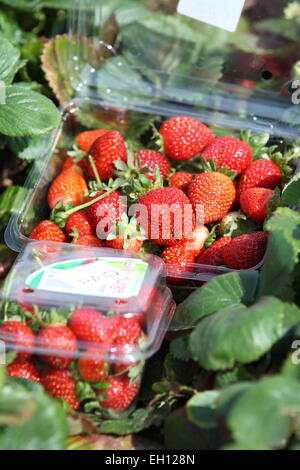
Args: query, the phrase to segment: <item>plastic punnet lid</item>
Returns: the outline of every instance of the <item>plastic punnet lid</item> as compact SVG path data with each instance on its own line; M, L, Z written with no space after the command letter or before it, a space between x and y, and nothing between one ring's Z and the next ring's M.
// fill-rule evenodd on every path
M114 324L122 318L121 330L130 321L138 325L143 333L143 341L129 343L124 347L107 340L96 340L95 335L88 339L78 338L76 356L84 356L87 350L94 349L96 356L109 361L121 360L127 362L144 359L155 353L159 347L170 322L173 308L172 296L165 282L165 268L162 260L152 255L142 254L136 255L114 250L85 247L51 242L38 241L30 243L19 256L5 284L2 309L4 321L16 318L29 321L33 328L39 330L46 325L65 324L69 325L73 314L79 310L94 312L93 331L97 338L97 328L103 328L110 328L110 321ZM24 350L22 344L12 338L13 349ZM43 354L43 346L36 342L34 354ZM63 353L50 347L45 353L59 356ZM89 322L88 313L82 313L88 317L83 323ZM97 312L101 318L99 327Z
M246 0L242 15L236 32L229 32L193 18L192 9L189 17L178 12L178 0L159 1L155 0L111 0L107 2L96 0L75 0L70 25L69 74L77 97L99 98L118 107L157 110L167 101L176 104L178 112L184 112L179 107L186 104L219 111L214 116L220 121L223 114L228 121L231 114L242 120L258 121L278 134L283 124L294 124L300 121L296 111L297 93L292 88L295 78L300 77L298 33L300 14L295 2L282 1L262 2L255 0ZM199 8L196 17L202 17ZM193 6L194 1L186 0ZM228 0L226 8L231 8ZM181 7L185 0L180 0Z

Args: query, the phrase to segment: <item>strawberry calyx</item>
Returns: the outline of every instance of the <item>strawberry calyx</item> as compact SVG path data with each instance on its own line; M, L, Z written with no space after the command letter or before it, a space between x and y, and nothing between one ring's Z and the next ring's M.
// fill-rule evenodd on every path
M227 167L223 167L221 168L215 163L213 159L207 160L201 156L200 161L200 166L204 174L205 173L216 172L221 173L227 176L231 179L234 180L237 174L235 171L231 170Z
M67 155L73 158L74 162L78 163L82 161L87 155L87 153L80 149L77 145L78 144L74 144L71 150L67 152Z
M262 158L261 155L262 155L270 151L270 146L268 149L267 145L270 139L270 134L266 133L259 135L255 135L250 131L242 131L241 134L241 140L248 144L251 148L253 152L253 159Z
M117 177L114 183L122 189L123 194L129 196L132 202L139 200L142 196L151 190L163 187L163 180L159 168L156 166L154 175L155 181L154 183L145 175L150 171L148 167L141 167L141 161L138 155L135 155L130 148L128 151L127 165L124 161L115 161L115 168L114 173Z
M205 242L204 247L206 249L210 248L214 243L216 240L217 236L215 232L216 226L214 228Z
M151 123L151 128L153 133L152 138L152 139L157 147L157 151L165 155L165 148L163 136L162 136L153 123Z
M124 250L128 250L130 247L130 241L134 239L138 240L143 242L146 238L146 232L138 223L137 219L133 216L130 220L126 213L122 213L121 221L116 224L116 233L111 232L107 237L108 241L114 240L120 237L124 240Z
M67 312L64 310L59 312L56 308L52 308L49 310L42 310L37 308L34 315L31 318L31 323L30 328L35 332L43 328L51 326L63 326L67 325L68 319L72 312Z

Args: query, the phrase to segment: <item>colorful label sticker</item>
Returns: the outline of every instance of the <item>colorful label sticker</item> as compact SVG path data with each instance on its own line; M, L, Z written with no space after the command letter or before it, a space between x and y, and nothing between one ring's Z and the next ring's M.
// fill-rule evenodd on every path
M219 0L180 0L177 9L179 13L223 29L232 32L236 30L238 23L240 19L245 2L245 0L225 0L227 1Z
M100 258L86 259L66 261L50 265L35 272L27 278L26 283L30 288L54 292L67 293L79 295L99 296L113 298L121 298L125 299L139 294L141 288L149 265L142 260L125 258Z

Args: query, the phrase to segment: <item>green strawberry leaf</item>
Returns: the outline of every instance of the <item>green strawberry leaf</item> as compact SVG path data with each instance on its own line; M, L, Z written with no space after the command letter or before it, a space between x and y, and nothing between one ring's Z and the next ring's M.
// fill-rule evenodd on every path
M21 206L27 194L27 190L25 188L18 186L9 186L0 196L0 228L4 228L7 224L11 215L17 213Z
M219 397L220 392L216 391L205 391L195 395L188 401L187 406L187 416L194 424L203 429L213 429L217 427L217 417L215 412L217 405L217 400Z
M208 370L220 370L231 369L236 363L247 364L255 361L261 358L281 337L283 333L284 305L281 301L273 297L264 297L259 302L248 308L241 306L232 307L222 310L217 313L202 320L191 335L190 340L190 349L193 359L198 362L204 368Z
M170 346L170 351L173 357L176 359L183 361L190 361L191 357L188 347L189 340L189 336L185 335L173 341L172 342Z
M0 394L0 448L4 450L63 450L68 431L66 417L60 404L45 393L40 385L26 380L10 378L6 382Z
M45 134L59 125L60 121L60 113L52 102L47 98L37 93L16 84L6 86L6 104L0 105L0 133L10 136L38 135Z
M99 70L97 74L97 90L101 97L122 106L129 105L148 104L152 101L152 94L150 86L136 70L128 65L124 60L118 57L114 57L107 60ZM123 79L120 81L120 76Z
M192 323L208 315L215 313L221 309L243 307L243 304L248 304L252 302L254 298L258 280L258 273L255 271L241 272L237 273L235 272L217 277L211 280L201 288L192 293L183 303L178 306L175 314L174 323Z
M140 408L134 412L131 416L127 417L126 416L119 419L106 420L101 423L99 428L101 433L105 434L124 435L133 433L137 433L149 427L153 424L153 417L150 409L144 409Z
M99 65L96 56L92 47L87 41L81 40L74 40L70 41L70 37L67 35L57 36L47 42L44 48L42 56L42 67L50 86L61 104L68 102L74 96L74 87L76 86L76 82L82 78L77 76L78 72L74 71L70 72L67 66L70 55L77 55L79 47L81 50L83 55L88 63L95 68Z
M3 11L0 11L0 36L1 40L3 38L9 41L14 44L18 44L23 40L26 35L20 28L18 24L14 19L14 18L10 16Z
M30 161L38 159L43 159L48 153L50 149L51 144L51 140L52 134L47 135L27 137L7 137L7 144L11 149L20 159Z
M276 295L284 297L285 290L292 284L294 277L294 272L298 259L300 251L300 213L287 208L279 208L267 222L264 227L269 233L269 240L265 260L261 272L261 279L259 291L259 295Z
M20 54L19 50L12 45L7 39L0 37L0 79L7 85L11 84L16 74L20 67Z
M264 379L254 385L242 395L230 412L228 418L228 424L237 443L254 446L261 446L271 449L280 449L286 446L291 434L296 427L300 414L300 405L299 401L300 387L300 382L293 378L285 376L275 375L275 376Z
M300 203L300 172L299 170L287 184L284 189L282 193L282 204L288 206L294 206L299 207Z

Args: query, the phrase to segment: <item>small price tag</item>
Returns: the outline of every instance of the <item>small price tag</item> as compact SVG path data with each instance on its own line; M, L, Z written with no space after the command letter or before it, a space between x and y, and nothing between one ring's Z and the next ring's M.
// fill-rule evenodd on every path
M178 13L185 15L228 31L233 32L236 30L246 0L180 0L177 9Z

